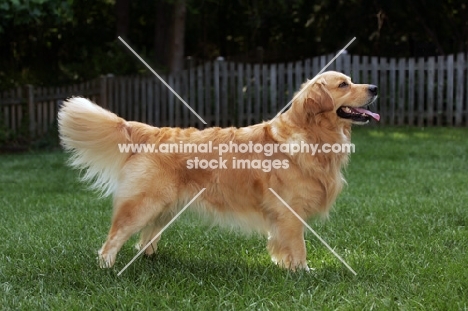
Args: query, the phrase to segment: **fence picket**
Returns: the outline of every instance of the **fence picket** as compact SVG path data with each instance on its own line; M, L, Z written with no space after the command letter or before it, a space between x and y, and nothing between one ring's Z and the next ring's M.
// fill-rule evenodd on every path
M370 64L369 66L370 58L367 56L363 56L362 59L363 68L362 73L361 80L357 83L369 83L369 76Z
M406 115L405 106L405 98L406 94L405 89L405 85L407 85L406 78L405 68L406 63L405 59L399 59L398 64L398 85L397 90L398 94L397 111L397 118L398 120L396 124L400 126L404 124L405 117L408 115Z
M388 81L387 77L388 73L388 67L387 58L380 58L380 66L381 70L378 71L379 76L378 81L371 81L376 84L379 88L379 92L378 103L376 108L381 116L380 121L381 125L385 125L389 123L388 114L389 109L388 104L389 106L388 85Z
M268 85L269 81L268 70L268 65L263 64L261 67L262 67L262 76L261 80L262 84L261 91L261 102L262 108L261 121L266 120L269 116L269 112L268 105L269 101L268 96Z
M277 76L278 78L277 69L277 65L273 63L270 67L269 74L270 85L269 86L269 110L266 118L269 119L273 118L276 114L281 108L278 109L279 104L278 106L277 89L278 91L277 82Z
M135 76L131 84L133 86L132 89L133 96L132 97L130 105L133 106L133 118L131 119L138 120L142 120L142 116L140 114L140 110L141 103L140 98L141 94L140 90L141 80L139 76Z
M294 80L293 89L295 90L299 90L301 86L304 81L303 74L302 75L303 71L302 68L303 66L301 61L299 61L294 64L293 74L294 76Z
M467 90L465 94L463 105L463 109L464 109L463 113L464 121L464 126L468 126L468 71L466 76L465 74L465 90ZM468 67L467 62L465 62L465 66Z
M444 63L444 56L438 56L437 59L437 110L436 114L437 122L437 126L439 126L443 125L443 119L445 116L443 112L444 100L444 83L445 75L443 63Z
M11 130L11 126L9 122L10 113L9 112L9 107L13 106L11 105L13 104L3 104L3 126L6 128ZM2 95L3 98L9 98L9 97L5 91Z
M154 122L155 126L162 127L166 125L163 121L163 117L162 115L163 111L166 107L164 104L163 99L163 95L161 91L161 84L159 80L155 77L150 80L150 81L153 92L154 97L151 105L155 107L154 120Z
M205 81L204 88L202 85L201 87L203 91L204 89L205 95L204 106L205 108L203 112L204 113L203 117L207 119L204 120L209 124L206 125L210 126L214 126L213 121L217 121L213 120L211 112L213 111L211 105L211 94L213 83L212 85L211 76L211 63L207 62L204 69Z
M17 121L19 125L21 131L23 135L28 135L27 131L26 133L22 132L26 129L25 124L26 119L24 114L26 110L26 107L23 105L14 105L12 106L16 106L17 112ZM15 97L20 98L24 98L23 95L23 88L19 87L17 87Z
M288 99L286 95L285 76L285 64L281 62L278 66L278 77L277 75L278 83L278 98L276 103L275 114L276 116L276 112L280 111L288 102ZM312 71L312 75L314 75L313 70Z
M254 119L258 119L261 115L261 91L260 70L260 64L255 64L254 67L254 95L255 95L253 100L254 104L254 108L253 115Z
M379 88L379 104L375 107L382 117L380 125L452 126L468 126L468 65L466 53L447 56L393 59L343 54L326 70L338 70L352 77L354 82L376 84ZM186 102L206 120L209 126L244 126L270 119L289 102L302 83L316 75L335 55L329 54L295 62L272 64L245 64L225 61L221 59L196 66L193 60L187 60L187 70L161 77L177 91ZM38 137L46 133L55 121L59 103L71 96L85 96L124 118L161 126L204 127L198 119L158 80L153 77L139 76L114 77L107 75L89 81L60 88L26 86L2 92L0 96L0 108L2 123L13 133L28 132L31 138Z
M225 115L227 121L226 125L231 126L235 125L237 121L235 117L238 114L236 105L238 93L236 83L237 83L236 68L236 63L232 62L229 62L229 66L227 74L229 79L229 101L228 96L224 95L226 98L226 106L227 104L226 113L226 117Z
M311 66L311 61L310 59L306 59L304 62L304 81L312 79ZM272 66L276 66L276 64L272 64Z
M252 70L252 65L247 63L246 68L246 80L245 84L246 90L246 110L245 108L246 114L246 124L248 125L252 124L252 107L253 103L252 99L253 95L253 91Z
M450 126L454 124L454 116L453 112L454 102L453 104L454 96L454 56L450 54L447 58L447 66L446 70L447 74L447 80L446 84L447 90L446 104L447 120L449 126Z
M342 56L344 55L340 55L340 56L336 58L333 65L334 65L334 69L332 69L339 72L343 72L343 58Z
M353 57L352 55L352 71L350 75L352 79L355 83L359 83L360 79L360 69L359 65L360 63L360 59L358 55L354 55Z
M13 131L17 131L16 112L16 106L14 105L12 105L8 108L10 108L9 120L9 124L11 128ZM13 98L15 97L15 89L11 89L9 93L10 93L10 97Z
M229 122L228 111L228 82L229 76L228 78L227 64L225 61L221 61L220 64L220 72L221 76L220 78L221 82L220 87L221 87L220 91L219 108L220 109L219 113L221 117L221 123L219 123L219 127L220 126L226 127L227 126Z
M321 59L318 57L314 57L312 60L312 78L318 74L320 70L321 70L319 60Z
M289 62L291 63L287 63L286 73L287 77L287 85L288 89L287 92L288 96L287 101L288 102L293 98L294 94L293 75L293 63Z
M415 86L416 88L415 79L415 73L416 69L415 64L415 60L414 58L410 58L409 60L408 58L408 72L407 93L407 122L409 123L413 123L414 121L415 99Z
M173 92L166 89L167 101L168 113L167 118L168 122L168 126L172 127L175 126L176 105L178 106L179 104L179 100L175 98L175 96ZM175 81L174 76L172 73L167 76L167 80L166 80L168 84L173 86L175 85Z
M344 53L339 57L343 58L343 73L349 76L351 72L351 58L349 54L345 53Z
M244 123L245 110L244 109L245 98L244 93L244 67L242 63L238 63L236 72L237 72L237 113L238 111L237 118L237 124L241 127Z
M435 88L434 84L435 78L435 59L434 57L430 57L428 58L427 67L427 84L426 95L427 95L426 114L427 126L432 126L434 121L434 106L435 105L431 104L435 102L435 96L434 98Z
M415 108L417 115L417 125L422 128L426 119L427 121L426 108L425 110L426 95L424 91L425 87L425 81L427 81L425 68L425 64L424 58L419 58L417 62L417 71L418 75L417 90L417 109Z
M455 126L459 126L462 125L463 113L464 92L465 66L465 58L463 53L459 53L457 56L456 75L456 81L455 90L456 94L455 99Z
M203 78L203 66L198 66L196 72L196 87L195 85L197 100L197 113L202 116L206 123L207 122L209 121L205 118L207 117L204 112L205 103L204 100L204 89ZM197 118L193 120L195 120L196 124L199 124L198 128L201 128L203 124Z

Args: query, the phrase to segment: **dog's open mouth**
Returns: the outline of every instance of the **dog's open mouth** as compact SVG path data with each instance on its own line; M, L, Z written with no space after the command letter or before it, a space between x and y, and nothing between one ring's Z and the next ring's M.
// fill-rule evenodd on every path
M374 113L368 110L361 107L356 107L342 106L336 112L339 117L347 119L350 119L355 122L368 122L371 118L377 121L381 120L380 119L380 115L376 113Z

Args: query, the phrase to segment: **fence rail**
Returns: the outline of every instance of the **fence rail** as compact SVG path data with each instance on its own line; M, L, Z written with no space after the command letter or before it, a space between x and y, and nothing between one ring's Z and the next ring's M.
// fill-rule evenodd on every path
M340 71L350 76L357 83L371 83L379 86L379 99L373 109L381 113L381 125L440 126L468 126L468 71L467 54L462 53L454 55L420 58L383 58L343 54L327 69ZM330 54L296 62L273 64L247 64L218 60L197 66L191 66L177 74L160 76L211 126L243 126L270 119L287 104L303 82L313 77L334 55ZM88 82L61 88L24 86L0 94L0 124L14 133L25 132L32 138L42 136L55 123L58 108L62 101L71 96L85 96L126 119L144 122L157 126L204 127L200 120L193 114L154 76L124 76L116 77L109 75Z

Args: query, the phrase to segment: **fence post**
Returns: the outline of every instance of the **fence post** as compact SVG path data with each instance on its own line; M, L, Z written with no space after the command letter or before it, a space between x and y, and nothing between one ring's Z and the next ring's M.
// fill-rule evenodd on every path
M108 108L107 95L107 78L105 75L101 75L100 80L100 106L107 109Z
M26 98L28 110L28 114L29 134L30 138L34 137L36 133L36 112L34 98L34 89L33 85L29 84L25 87L26 93Z
M220 91L221 93L220 86L220 63L224 61L223 57L219 56L214 62L214 72L213 76L214 88L214 106L215 122L215 126L221 126L220 121L220 95L221 97ZM222 95L225 96L225 94Z

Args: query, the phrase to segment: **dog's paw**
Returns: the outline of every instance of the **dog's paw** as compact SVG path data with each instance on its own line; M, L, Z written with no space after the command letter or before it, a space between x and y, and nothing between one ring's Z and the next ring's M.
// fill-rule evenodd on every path
M112 268L112 267L114 264L115 260L115 256L113 256L110 254L103 254L101 250L98 253L98 259L100 268L105 269Z
M275 257L272 257L272 260L275 264L284 269L289 269L289 270L294 272L301 271L310 272L314 270L314 269L309 268L306 262L300 261L293 261L288 257L284 260L279 260Z
M154 245L149 245L145 250L145 255L150 256L156 253L157 247L152 246ZM139 242L135 244L135 248L137 251L141 251L141 249L147 244L141 244L143 243Z
M313 268L309 268L307 262L307 261L303 262L300 262L296 264L296 271L303 271L308 272L308 273L313 271L314 270Z
M313 271L314 269L309 268L307 264L305 263L297 263L296 265L292 264L289 267L285 267L294 272L298 272L303 271L307 273L309 273Z
M305 272L310 273L314 272L316 270L315 268L311 268L306 265L303 269Z

